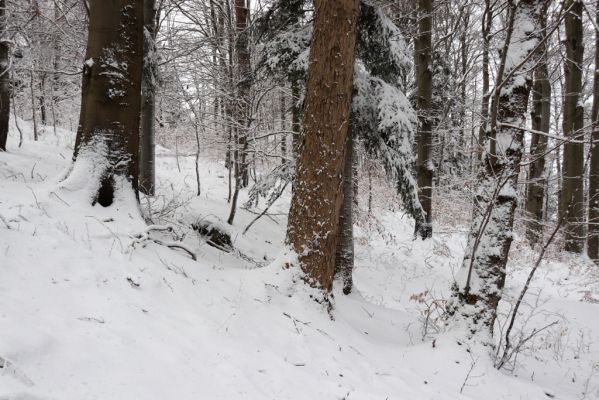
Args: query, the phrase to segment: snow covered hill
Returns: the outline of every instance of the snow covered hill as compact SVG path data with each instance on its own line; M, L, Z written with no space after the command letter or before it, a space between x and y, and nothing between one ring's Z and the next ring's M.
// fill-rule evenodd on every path
M243 231L259 209L240 209L230 233L235 250L227 253L210 246L190 228L192 223L206 219L217 222L228 216L226 171L221 163L201 159L202 196L195 197L194 157L179 157L180 173L173 152L163 149L158 152L158 194L154 200L141 199L141 211L133 199L118 199L110 208L94 207L78 193L60 185L71 156L72 133L46 129L40 142L31 142L29 125L21 120L26 139L22 148L14 147L16 130L11 131L9 152L0 154L0 400L290 399L599 399L599 273L584 260L553 254L537 274L518 325L524 335L558 321L526 343L509 371L496 371L486 349L465 349L450 332L436 318L463 255L463 233L439 233L432 241L412 241L413 225L400 214L377 209L376 220L385 233L365 225L356 226L357 253L354 294L347 296L335 291L335 307L331 315L310 297L314 294L298 278L297 271L284 268L286 256L283 244L289 196L282 198L270 211L275 215L261 218L244 236ZM515 241L506 292L507 300L516 298L536 255ZM172 227L172 231L148 231L142 212L155 224ZM186 250L164 246L177 241L197 257L195 262ZM509 301L501 305L505 314L510 308Z

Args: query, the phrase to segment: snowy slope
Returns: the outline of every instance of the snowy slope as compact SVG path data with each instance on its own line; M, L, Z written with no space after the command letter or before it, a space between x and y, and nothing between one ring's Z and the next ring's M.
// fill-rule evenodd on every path
M146 223L133 199L119 199L111 208L92 207L78 194L60 186L71 156L72 134L59 130L57 138L49 129L39 143L26 139L23 147L0 155L0 367L0 399L22 400L45 399L67 400L98 399L456 399L599 399L599 304L599 279L583 260L555 257L540 270L528 303L538 303L537 308L524 308L531 316L525 329L539 328L556 319L560 322L543 332L520 355L513 373L495 371L485 350L458 345L453 332L440 333L432 342L433 326L423 342L422 304L415 296L428 290L436 299L446 298L451 278L463 255L463 234L442 234L427 242L412 241L413 226L403 216L381 211L376 216L386 234L364 226L356 227L357 259L354 293L347 297L335 291L335 308L331 316L309 296L315 295L297 279L296 271L282 268L286 259L283 243L286 222L285 215L261 218L245 236L241 231L256 215L240 208L231 232L237 253L226 253L209 246L189 228L192 222L205 218L225 220L228 214L226 172L221 164L202 157L201 171L202 195L196 198L193 157L181 157L179 174L174 154L164 148L157 152L158 196L152 202L141 201L146 214L149 206L154 223L173 225L174 233L150 233L163 241L180 239L199 259L194 262L186 252L149 242L135 244L135 236L145 231ZM506 295L515 297L534 259L534 253L517 244ZM284 214L289 203L288 195L272 208L274 214Z

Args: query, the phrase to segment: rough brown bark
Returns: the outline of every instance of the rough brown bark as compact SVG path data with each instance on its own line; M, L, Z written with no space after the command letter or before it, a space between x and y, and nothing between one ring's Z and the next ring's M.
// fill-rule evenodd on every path
M155 78L155 54L156 48L155 44L156 32L156 10L155 0L143 0L144 14L144 54L142 80L141 128L140 133L140 164L139 185L140 191L147 195L151 196L155 194Z
M582 11L583 6L581 1L573 0L565 0L565 9L570 9L565 18L565 39L566 55L564 67L564 72L563 133L566 138L571 138L581 133L583 126L583 106L581 102L582 80L582 66L584 46L583 42ZM583 143L566 142L563 149L562 188L560 196L561 215L568 210L564 219L565 241L565 250L578 253L582 252L584 244L584 230L583 221L584 217L583 190L584 149Z
M115 177L123 178L131 184L133 190L137 193L138 179L139 128L140 120L141 94L141 79L143 56L143 2L136 0L108 0L106 1L92 1L90 5L90 20L88 40L83 75L81 108L74 155L75 165L83 157L93 154L103 163L98 184L98 191L93 201L105 206L112 204L115 192Z
M8 135L10 108L10 93L9 52L9 43L5 41L0 41L0 151L6 151L6 147ZM0 32L4 32L6 28L6 0L0 0Z
M355 52L357 15L359 11L358 0L339 0L335 1L317 0L315 4L315 15L314 28L310 51L306 95L302 120L302 132L298 152L297 166L287 232L287 242L296 253L307 283L330 292L332 287L341 203L346 140L351 106Z
M532 160L529 169L529 181L527 190L526 209L529 218L526 223L526 234L530 244L536 244L541 237L542 233L543 208L545 195L545 189L547 184L545 176L545 153L547 149L547 136L535 132L549 133L551 112L551 86L548 73L546 47L544 41L538 48L540 55L539 62L535 70L535 78L532 93L533 94L531 116L533 132L531 138L530 155ZM544 32L546 28L546 19L541 19L541 28Z
M432 17L433 8L432 0L418 0L418 34L415 40L415 48L414 52L417 92L418 129L417 134L417 158L416 162L417 182L419 190L418 197L426 214L426 227L416 226L416 232L422 232L423 238L432 237L432 197L433 175L432 146L432 137L433 119L431 114L432 100Z
M341 279L343 286L343 294L350 294L353 284L352 273L353 275L354 259L353 224L354 184L354 172L355 168L354 157L354 134L351 125L347 135L347 140L345 158L345 163L343 175L343 201L339 219L339 231L337 248L336 253L336 268L335 275Z
M596 32L595 55L595 68L593 90L593 100L591 116L592 128L592 139L591 156L589 178L589 192L588 233L589 237L587 246L588 256L597 263L599 260L599 66L599 32ZM599 0L598 0L596 10L597 10L596 23L599 24Z

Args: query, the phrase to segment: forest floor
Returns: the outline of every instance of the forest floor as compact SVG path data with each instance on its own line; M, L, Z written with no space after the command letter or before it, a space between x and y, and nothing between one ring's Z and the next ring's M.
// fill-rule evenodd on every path
M373 217L361 218L355 228L356 248L355 289L348 297L335 289L332 315L310 298L311 290L301 283L295 270L281 267L286 259L283 243L289 199L288 193L271 208L271 216L260 218L244 236L243 230L261 208L239 209L234 225L228 228L235 250L227 253L210 246L191 229L191 223L207 219L222 226L228 215L227 172L222 163L201 157L202 195L195 197L194 157L175 157L172 151L160 148L157 155L158 193L153 200L142 199L141 211L131 199L118 199L110 208L93 207L81 193L62 187L60 180L71 160L73 135L68 131L45 129L39 142L32 142L30 125L20 120L26 138L22 148L15 148L16 129L11 131L9 151L0 155L0 400L180 399L366 399L599 399L599 273L584 259L551 252L534 279L515 330L525 335L558 321L528 340L507 370L497 371L487 349L466 350L438 317L464 252L465 232L461 227L436 225L432 241L412 240L413 224L404 214L375 209ZM513 247L500 323L504 324L513 299L517 296L537 255L517 237ZM150 232L148 241L137 239L147 226L142 213L156 224L171 224L174 232ZM157 244L153 239L168 243L179 240L198 257L195 262L186 251ZM240 204L248 197L244 191Z

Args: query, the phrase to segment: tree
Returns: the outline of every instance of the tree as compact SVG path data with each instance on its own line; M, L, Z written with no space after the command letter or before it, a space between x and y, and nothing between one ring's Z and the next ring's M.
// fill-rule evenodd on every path
M81 109L74 152L74 166L64 185L79 185L91 191L90 195L92 203L98 203L105 207L111 205L117 191L134 191L137 196L138 180L139 128L141 100L141 81L143 58L143 2L135 0L112 0L107 2L91 1L89 13L89 34L83 73Z
M542 226L546 183L545 172L545 153L547 149L547 136L541 133L549 133L551 113L551 86L548 73L546 44L543 40L538 49L540 55L539 62L535 70L534 84L532 90L532 108L531 112L532 130L530 150L531 162L529 168L526 204L526 210L529 215L526 225L527 238L531 244L537 243L542 235ZM546 31L546 20L541 19L541 30ZM542 14L545 15L547 10L545 9Z
M250 119L250 72L249 35L247 31L247 23L249 16L249 11L246 5L246 0L235 0L236 42L235 46L238 77L238 85L237 98L235 101L235 112L237 123L234 129L235 135L233 157L234 165L235 187L232 200L230 213L228 219L228 223L232 224L236 213L237 201L240 189L247 186L249 182L249 176L247 158L248 141L247 134L247 130Z
M340 190L342 186L346 143L351 103L358 9L358 0L342 0L336 1L316 0L315 5L315 19L309 59L308 75L295 181L287 229L287 242L296 253L307 283L327 291L331 290L335 264L339 218L343 196Z
M354 252L353 229L354 178L354 169L356 168L354 160L354 138L355 134L350 123L350 128L347 135L345 155L345 164L343 174L343 184L342 188L343 194L343 201L339 221L339 237L336 251L335 268L335 275L341 279L344 294L348 294L352 291L353 282Z
M6 147L8 135L10 110L10 77L9 42L7 38L4 37L7 29L7 17L6 0L0 0L0 151L6 151Z
M545 0L521 0L517 4L511 3L505 41L493 96L490 125L490 138L489 149L484 155L478 178L478 187L475 192L473 218L468 238L468 242L461 270L457 276L450 310L466 324L467 333L469 337L480 332L482 337L491 336L506 277L506 265L513 236L513 222L518 199L517 184L524 144L523 125L526 120L526 113L532 79L532 71L538 53L534 51L542 35L540 28L541 10Z
M581 140L571 140L579 137L584 124L583 115L584 108L581 101L582 81L582 67L584 46L583 39L582 14L583 4L578 0L565 0L564 7L567 11L565 19L565 39L566 55L564 66L563 131L566 139L563 150L562 171L562 188L560 196L560 215L564 215L565 245L565 250L578 253L582 252L584 244L583 220L584 216L583 193L584 146Z
M591 155L589 179L589 192L588 197L589 201L588 220L588 256L596 262L599 260L599 66L599 31L596 31L595 52L595 67L593 89L593 100L591 116L592 129L591 136L592 143L591 146ZM596 22L599 26L599 0L596 7Z
M156 47L155 43L156 35L156 23L157 13L155 0L143 0L144 24L144 56L143 61L142 84L141 124L140 137L140 146L139 187L142 192L148 195L154 195L155 189L155 105L156 67Z
M432 140L433 118L431 114L432 89L432 20L433 4L432 0L418 0L418 34L415 40L414 48L417 94L418 129L417 138L417 159L416 164L418 189L418 197L426 214L425 226L416 226L416 232L425 231L424 238L432 237L432 196L433 174L434 165L432 159Z

